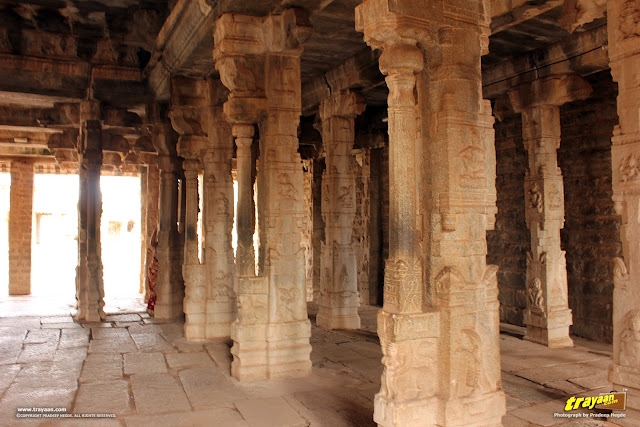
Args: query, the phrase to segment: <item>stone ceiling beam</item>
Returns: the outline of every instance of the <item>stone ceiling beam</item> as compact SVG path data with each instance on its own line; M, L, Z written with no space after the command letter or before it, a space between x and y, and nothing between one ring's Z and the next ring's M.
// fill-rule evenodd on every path
M505 93L515 85L531 82L544 77L553 75L574 73L583 76L604 70L609 68L607 33L606 26L600 26L584 32L578 33L573 37L567 38L538 50L526 54L512 60L483 69L483 97L489 99L494 99Z
M506 30L523 22L563 5L564 0L548 0L540 2L527 2L519 6L514 8L508 12L499 16L493 16L490 25L492 35L493 34Z

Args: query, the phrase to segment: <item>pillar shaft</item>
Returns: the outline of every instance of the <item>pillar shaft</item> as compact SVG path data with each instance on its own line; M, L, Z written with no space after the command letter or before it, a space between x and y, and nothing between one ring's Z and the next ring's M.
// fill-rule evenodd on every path
M496 267L486 265L486 230L493 226L495 211L495 152L490 104L482 99L480 59L486 48L489 18L479 1L464 1L440 11L427 1L404 3L385 0L366 0L356 8L356 29L364 32L365 41L373 48L381 48L380 66L389 88L388 100L390 205L389 258L385 268L384 305L378 316L378 331L384 356L381 389L374 399L374 421L382 426L429 425L500 425L505 409L505 398L500 386L499 330Z
M525 177L525 200L527 225L531 232L531 250L527 256L527 310L523 319L527 327L526 339L553 347L570 347L574 344L569 336L569 327L572 323L571 311L568 307L568 294L565 252L561 250L560 231L564 226L564 195L562 174L557 164L557 156L556 151L560 144L560 120L559 107L551 105L544 105L528 108L522 112L524 143L529 155L529 167Z
M286 9L279 15L256 17L225 14L216 21L214 58L223 83L231 92L223 110L231 125L259 124L260 134L260 155L257 181L260 240L259 276L236 275L235 288L238 300L238 320L232 325L232 375L239 380L251 380L308 375L311 369L309 340L310 326L306 311L304 250L301 246L301 231L304 215L302 166L298 148L297 128L301 109L300 57L303 43L310 31L308 19L302 10ZM246 155L239 142L238 180L246 180ZM247 206L248 184L240 187L240 203ZM236 264L237 269L250 269ZM251 223L243 219L243 227ZM239 208L239 215L248 210ZM241 255L250 264L246 253ZM257 29L248 33L247 28ZM242 21L249 25L237 25Z
M640 418L640 309L640 244L640 228L638 224L640 220L640 123L640 82L637 77L640 66L640 29L637 23L637 17L640 13L640 5L631 1L616 0L607 2L607 19L610 63L613 78L618 84L617 108L620 124L615 127L612 142L612 177L614 206L622 221L620 232L623 257L615 259L614 273L613 320L613 363L610 369L609 378L616 390L627 390L627 417L620 423L624 425L631 425Z
M31 252L32 232L34 169L32 161L26 160L15 160L11 162L11 176L10 201L8 237L9 241L9 295L26 295L31 293Z
M158 263L158 280L156 286L157 301L155 307L154 316L158 318L169 319L180 317L183 312L183 304L184 290L183 279L181 274L184 249L181 244L177 228L178 205L179 201L178 192L178 159L167 154L158 156L157 161L160 171L160 205L158 243L157 251Z
M575 75L556 75L518 86L508 92L515 111L522 112L522 124L524 144L528 154L529 163L525 176L525 218L531 233L531 250L527 255L527 275L526 279L527 309L524 315L524 322L527 326L526 339L554 348L570 347L574 344L569 335L569 328L572 323L572 314L568 306L568 293L565 251L561 249L560 231L564 226L564 196L563 179L557 160L557 150L561 143L560 105L573 100L584 99L590 95L592 89L587 82Z
M145 183L147 184L145 202L146 200L146 234L144 237L146 255L145 262L145 301L148 301L149 295L148 283L146 275L148 274L150 265L152 264L155 253L155 249L152 245L153 234L158 232L159 198L159 184L160 186L159 170L157 165L154 161L147 164L146 169L147 178Z
M255 257L253 245L254 224L252 168L251 153L251 147L253 139L254 128L252 124L234 125L232 131L236 139L237 179L238 190L237 217L237 234L238 238L237 242L236 263L237 266L236 273L242 276L255 276Z
M185 179L183 187L185 194L185 225L184 256L182 269L185 289L184 307L185 319L185 338L190 339L204 339L206 335L206 275L206 269L200 262L198 255L199 251L197 225L199 207L198 186L198 176L200 168L200 161L194 158L187 158L183 163ZM179 143L181 147L186 137L181 136Z
M83 234L82 238L79 237L79 247L80 264L77 273L82 275L77 278L78 290L78 306L77 319L87 321L99 321L105 317L103 309L104 301L103 267L101 257L101 243L100 229L102 210L102 197L100 187L100 180L102 161L102 143L101 126L99 120L91 119L83 122L81 135L83 148L81 157L79 218L80 226L79 234Z
M364 110L365 105L363 99L355 93L348 92L335 95L323 102L320 107L320 114L322 121L323 144L326 155L326 166L323 176L323 192L321 208L325 227L325 241L322 246L321 263L321 288L318 306L317 325L329 329L359 329L360 319L358 314L359 298L357 286L357 263L355 250L352 240L353 224L356 210L355 177L351 167L351 154L354 138L354 118Z

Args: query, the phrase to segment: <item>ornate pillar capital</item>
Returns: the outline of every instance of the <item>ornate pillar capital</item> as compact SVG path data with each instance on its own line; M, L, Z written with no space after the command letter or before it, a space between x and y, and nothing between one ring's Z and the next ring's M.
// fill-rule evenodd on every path
M526 109L538 106L560 106L566 103L587 98L591 95L592 89L589 83L578 75L572 74L561 74L535 80L529 83L524 83L513 88L507 93L515 112L521 112Z

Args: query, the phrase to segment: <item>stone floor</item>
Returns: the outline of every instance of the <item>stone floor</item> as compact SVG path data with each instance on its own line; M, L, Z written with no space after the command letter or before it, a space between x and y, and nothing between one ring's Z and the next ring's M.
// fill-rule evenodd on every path
M180 323L163 323L140 313L121 314L122 309L140 307L140 302L111 304L112 312L104 323L81 325L73 322L69 306L50 304L48 309L27 303L30 298L22 297L13 304L10 297L0 301L0 425L103 426L319 426L372 426L373 398L379 387L382 369L380 348L375 331L376 307L362 307L363 329L356 331L327 331L313 326L312 331L312 376L305 378L240 384L228 374L231 361L228 341L194 343L185 341ZM575 349L553 350L519 339L519 328L506 327L500 338L502 353L502 383L507 396L508 413L503 420L504 426L571 425L616 425L610 421L583 419L570 421L553 417L554 412L562 412L568 395L591 395L610 390L607 378L611 347L577 340ZM16 418L17 408L64 408L71 418ZM77 418L81 414L115 414L114 418ZM313 324L315 310L309 307Z

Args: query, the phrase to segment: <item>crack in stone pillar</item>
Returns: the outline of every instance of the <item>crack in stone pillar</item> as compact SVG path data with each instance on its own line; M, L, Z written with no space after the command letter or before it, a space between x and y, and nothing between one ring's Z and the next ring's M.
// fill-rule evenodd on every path
M390 200L390 254L385 273L383 309L378 313L378 332L382 346L384 367L381 388L374 401L374 421L383 426L430 425L499 425L506 410L500 379L499 331L496 267L486 265L486 230L491 228L495 220L495 153L490 103L482 99L480 60L488 45L489 17L481 1L467 0L452 5L425 1L397 2L386 0L365 0L356 10L356 29L364 33L365 42L373 48L383 49L379 64L389 88L388 100Z
M227 119L231 125L259 124L260 133L260 160L258 173L259 221L261 249L260 256L260 275L256 277L237 275L235 284L238 301L238 319L232 325L233 353L232 375L239 380L254 380L308 375L311 370L309 337L310 325L306 312L304 251L301 245L301 230L304 214L302 167L298 147L297 128L301 111L300 57L303 43L311 33L308 18L301 9L286 9L281 14L259 17L231 14L222 15L216 22L214 57L222 81L231 93L223 108ZM239 148L249 143L240 142Z
M572 347L574 343L569 336L569 328L572 323L572 314L568 306L567 274L565 252L561 248L560 230L564 227L564 193L562 173L557 163L557 153L561 140L560 111L559 106L566 102L588 97L591 92L590 86L577 75L553 76L514 88L508 93L516 112L521 112L524 144L529 156L529 164L525 176L525 212L527 225L531 233L531 250L527 255L527 309L524 315L524 322L527 326L525 339L555 348Z
M640 14L640 3L629 0L607 1L607 20L610 64L613 78L618 84L617 108L620 124L615 127L612 142L612 177L614 206L622 221L620 232L623 257L614 259L613 334L613 363L610 368L609 379L618 391L627 390L627 418L616 421L623 425L636 425L640 415L640 229L640 135L640 80L637 75L640 68L640 26L637 21Z
M164 319L174 319L182 316L183 310L184 288L182 274L182 268L184 247L177 229L178 201L178 174L181 163L175 155L162 154L157 157L157 163L160 169L160 207L157 255L158 259L158 280L156 286L157 300L153 317ZM161 133L173 132L168 129L160 129Z
M357 261L352 239L353 223L356 211L355 186L355 177L351 167L351 151L353 147L355 128L354 120L365 108L364 99L358 94L351 92L345 92L331 96L320 104L320 116L322 120L323 143L326 156L326 168L323 175L323 192L321 208L325 225L325 241L322 245L321 254L321 289L318 304L317 325L329 329L360 329L360 318L358 314L359 300L357 285Z
M100 228L102 209L102 196L100 188L100 180L102 161L102 136L101 125L98 119L99 111L99 104L94 101L83 101L81 107L82 125L80 135L80 175L79 230L79 258L80 262L77 271L77 295L78 303L77 320L95 322L103 320L105 316L103 309L104 299L103 267L101 257Z

